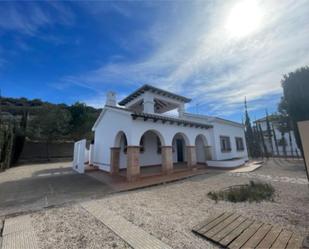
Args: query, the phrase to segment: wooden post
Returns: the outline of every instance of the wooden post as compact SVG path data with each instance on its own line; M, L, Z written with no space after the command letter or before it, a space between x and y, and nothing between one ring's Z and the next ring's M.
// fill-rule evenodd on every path
M306 170L307 174L308 182L309 180L309 142L309 120L305 121L302 121L297 123L301 140L303 150L303 154L305 165Z

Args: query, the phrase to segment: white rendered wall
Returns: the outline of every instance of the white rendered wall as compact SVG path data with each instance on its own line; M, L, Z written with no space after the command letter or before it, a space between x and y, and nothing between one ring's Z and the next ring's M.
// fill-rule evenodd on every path
M140 153L140 165L145 166L152 165L156 165L161 164L162 159L161 158L161 153L157 153L157 137L154 133L148 132L147 132L144 137L144 151Z
M139 146L141 136L147 131L154 130L161 137L162 145L172 145L172 140L177 133L181 133L185 134L186 145L195 145L195 139L197 135L202 134L206 137L208 141L211 141L210 136L212 129L205 129L172 125L167 122L164 124L160 121L155 122L139 120L132 120L131 113L121 110L117 110L110 108L105 108L104 114L101 121L100 121L95 129L94 156L94 165L98 165L100 169L108 171L110 170L110 148L115 146L115 139L119 131L123 131L126 135L128 145ZM149 165L161 163L161 155L156 153L149 155L146 148L145 154L140 154L141 165ZM126 167L126 156L123 152L123 148L121 148L120 159L120 168ZM148 144L145 138L146 146L152 146L151 144ZM186 161L186 154L184 151L184 158ZM156 147L156 141L152 144Z
M130 144L131 135L130 128L132 125L132 119L129 112L121 111L116 111L105 108L105 112L101 121L98 125L95 130L94 155L94 165L98 165L100 169L108 171L110 170L110 148L115 146L115 139L119 131L123 131L126 135L128 144Z
M123 131L126 135L128 145L139 146L141 137L145 132L150 130L155 132L161 139L162 146L171 146L173 139L177 133L183 134L185 141L184 146L194 146L196 137L201 134L205 136L208 145L212 146L211 148L212 160L220 160L229 159L235 157L243 157L247 158L247 154L243 128L241 127L228 124L214 123L213 122L214 128L204 129L180 125L171 124L167 122L163 124L161 121L154 122L150 120L145 121L142 119L132 120L131 113L124 110L120 110L111 108L104 108L102 118L95 129L94 158L94 165L100 166L100 169L108 171L110 170L110 148L120 146L115 144L115 138L120 131ZM157 144L155 136L151 136L144 140L145 146L145 152L140 154L140 161L141 165L152 165L161 163L161 154L157 154ZM232 151L227 153L221 153L219 135L225 135L230 136ZM235 137L243 137L245 149L243 152L236 152L236 146ZM123 142L121 142L120 163L121 168L126 168L126 155L123 151ZM177 160L177 149L174 144L173 157L175 163ZM184 151L184 162L186 159L186 151Z
M196 145L195 143L196 148L197 162L201 163L205 163L206 161L206 156L205 152L206 154L205 148L206 144L204 144L204 142L201 137L198 137L196 141Z
M240 127L217 122L214 125L214 138L215 136L214 150L215 152L213 156L213 160L224 160L232 158L246 158L247 160L247 152L245 136L243 127ZM227 152L221 152L220 136L226 136L230 137L231 149L231 151ZM235 137L239 137L243 138L244 150L242 151L237 151Z

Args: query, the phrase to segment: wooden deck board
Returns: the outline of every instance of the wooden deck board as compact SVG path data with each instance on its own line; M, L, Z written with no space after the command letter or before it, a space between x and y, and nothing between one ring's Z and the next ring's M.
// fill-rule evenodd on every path
M213 221L223 215L225 213L221 213L210 217L209 218L204 220L195 226L194 226L192 230L196 231L199 230L207 224Z
M198 233L203 234L204 234L209 230L211 229L218 224L223 221L227 218L233 214L231 213L224 213L223 215L213 221L209 223L206 226L202 227L199 231L198 229Z
M225 237L234 230L242 223L247 219L241 216L239 217L227 226L213 237L214 242L215 241L219 241Z
M287 245L289 241L291 236L292 236L292 232L286 230L282 230L280 234L277 238L275 242L274 243L271 248L273 249L284 248L282 249L286 248Z
M242 247L243 248L249 249L253 248L252 249L256 247L267 234L271 228L272 226L268 224L263 224L257 231Z
M301 248L303 239L299 234L268 224L258 221L251 220L235 213L220 213L222 214L217 214L210 217L201 223L194 227L192 231L224 247L232 249L249 249L253 248L260 249L297 249Z
M253 221L248 219L244 222L229 234L223 239L220 242L221 245L226 246L232 242L230 241L232 241L236 238L246 229L253 223Z
M303 238L301 236L294 233L293 234L290 239L287 245L286 249L290 249L299 248L302 246L302 242Z
M206 237L210 237L210 238L212 237L222 230L236 219L241 215L235 214L234 214L230 216L222 222L217 225L208 231L203 235Z
M238 237L230 244L229 243L228 248L233 249L238 249L242 247L257 231L263 224L263 223L255 221L251 226L250 226Z
M282 230L281 228L273 227L272 227L270 231L268 233L256 248L257 249L261 249L270 248L279 235Z

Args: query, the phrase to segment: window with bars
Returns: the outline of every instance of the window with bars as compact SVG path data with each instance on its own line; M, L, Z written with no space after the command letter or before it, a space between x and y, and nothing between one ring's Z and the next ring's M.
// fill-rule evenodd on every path
M244 151L244 147L243 138L241 137L235 137L236 145L237 152L238 151Z
M231 150L231 148L230 137L226 136L220 136L220 140L221 150L223 152L230 152Z

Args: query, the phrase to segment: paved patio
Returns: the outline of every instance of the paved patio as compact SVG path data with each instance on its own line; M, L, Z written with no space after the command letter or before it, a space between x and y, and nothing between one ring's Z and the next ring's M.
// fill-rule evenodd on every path
M118 192L131 190L148 187L175 181L207 173L222 172L222 170L208 168L202 164L197 165L197 167L193 169L187 167L186 163L176 163L174 167L173 173L167 175L162 173L161 169L162 169L161 165L151 166L145 167L141 167L141 173L140 178L136 181L132 182L126 181L126 170L124 169L121 170L119 175L111 175L107 172L96 170L87 171L86 174L96 179L109 186L114 191Z

